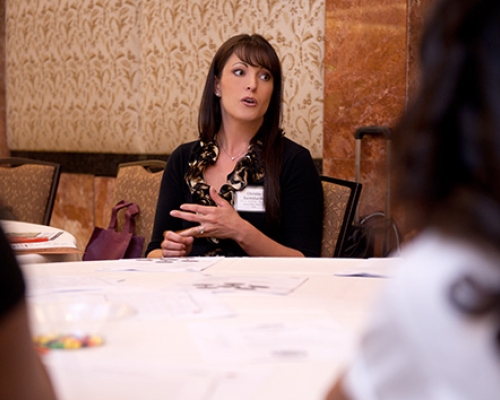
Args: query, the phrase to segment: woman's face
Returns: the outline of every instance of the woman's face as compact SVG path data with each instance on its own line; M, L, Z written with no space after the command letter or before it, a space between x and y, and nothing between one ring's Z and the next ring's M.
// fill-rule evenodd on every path
M255 67L241 60L234 52L228 59L222 71L220 79L216 79L214 91L217 96L220 97L222 114L222 121L228 121L228 118L240 122L245 122L255 124L259 128L263 121L264 116L268 108L273 91L274 85L274 80L272 75L267 69L260 67Z

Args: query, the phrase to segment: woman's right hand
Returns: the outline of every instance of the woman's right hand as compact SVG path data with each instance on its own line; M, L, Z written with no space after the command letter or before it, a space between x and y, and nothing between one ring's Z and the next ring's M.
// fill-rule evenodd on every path
M191 251L194 240L194 236L189 236L183 235L183 231L174 232L170 230L164 231L164 239L161 245L162 255L164 257L180 257L189 255Z

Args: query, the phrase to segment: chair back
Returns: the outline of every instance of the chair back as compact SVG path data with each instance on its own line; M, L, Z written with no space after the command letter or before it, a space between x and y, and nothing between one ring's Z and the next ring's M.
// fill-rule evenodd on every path
M161 160L143 160L133 162L123 163L118 166L118 170L113 198L113 205L121 200L125 200L136 203L139 208L139 214L136 219L136 235L141 236L145 238L142 254L144 254L147 245L151 239L159 190L166 162ZM125 218L124 212L118 212L118 229L121 230L123 226Z
M60 175L60 165L55 163L25 158L11 157L9 158L0 158L0 202L4 208L3 213L4 217L37 224L49 225L56 196Z
M344 180L322 175L321 178L324 197L323 224L323 234L321 250L321 257L341 257L345 244L349 227L352 225L354 218L362 187L361 183Z

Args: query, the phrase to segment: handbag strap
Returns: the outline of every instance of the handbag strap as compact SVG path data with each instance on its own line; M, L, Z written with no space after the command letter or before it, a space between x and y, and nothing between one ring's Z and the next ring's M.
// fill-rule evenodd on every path
M139 213L139 209L137 204L133 203L131 203L125 213L125 222L123 230L126 232L130 233L133 235L135 234L136 226L136 217Z
M124 229L125 232L135 233L135 218L139 211L137 204L123 200L122 200L113 207L111 217L110 223L108 229L116 230L117 224L117 215L118 211L124 208L128 208L125 214L126 219Z

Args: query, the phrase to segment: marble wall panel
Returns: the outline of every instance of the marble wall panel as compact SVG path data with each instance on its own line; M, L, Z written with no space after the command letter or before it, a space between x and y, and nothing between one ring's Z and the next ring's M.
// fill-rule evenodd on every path
M115 178L105 177L95 177L94 182L94 193L95 215L95 226L108 227L111 216L111 211L114 205L113 203L113 199L115 183Z
M95 220L94 203L94 177L90 175L78 174L68 174L62 173L60 177L59 185L50 225L56 227L63 229L74 235L77 241L78 249L83 250L93 230Z
M62 173L60 179L59 185L50 225L56 227L63 229L74 235L77 241L78 250L84 250L92 233L94 226L105 227L109 225L112 206L113 208L112 200L114 189L115 178L103 177L95 177L91 175L83 174Z
M330 0L326 2L325 47L325 93L323 163L323 173L346 179L353 180L355 175L355 143L353 135L358 127L372 125L392 126L405 103L406 68L406 0L379 0L345 1ZM361 198L360 215L385 208L386 172L386 140L367 138L362 144L361 182L364 186Z

